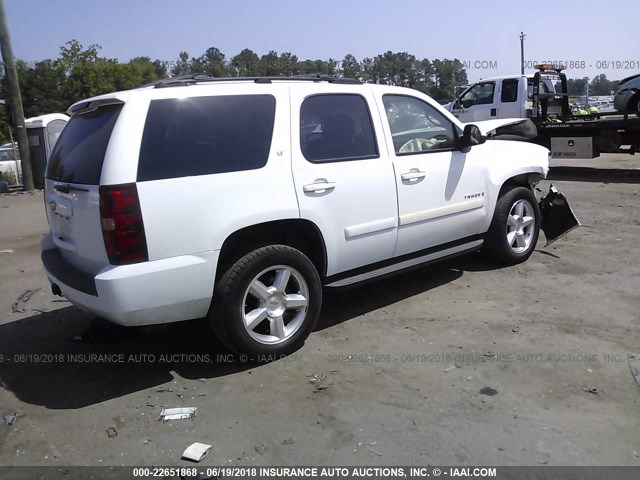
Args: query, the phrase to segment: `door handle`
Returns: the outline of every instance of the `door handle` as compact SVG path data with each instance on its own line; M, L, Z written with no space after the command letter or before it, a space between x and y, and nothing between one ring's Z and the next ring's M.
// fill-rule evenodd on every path
M306 193L320 192L335 189L335 182L328 182L325 180L321 181L318 181L314 183L303 186L303 191Z
M418 169L412 169L411 171L401 174L401 179L404 181L409 181L421 179L425 177L426 176L425 172L417 170Z

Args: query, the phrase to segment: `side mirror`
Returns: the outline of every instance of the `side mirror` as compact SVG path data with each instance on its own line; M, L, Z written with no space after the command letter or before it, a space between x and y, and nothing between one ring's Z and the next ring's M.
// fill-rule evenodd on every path
M482 135L482 134L478 126L471 124L465 126L463 132L462 136L460 140L460 148L466 153L472 146L481 144L486 141L486 137Z

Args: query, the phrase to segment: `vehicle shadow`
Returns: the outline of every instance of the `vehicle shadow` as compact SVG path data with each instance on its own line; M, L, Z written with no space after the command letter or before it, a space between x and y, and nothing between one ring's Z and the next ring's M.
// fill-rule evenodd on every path
M376 280L349 288L325 290L321 316L315 331L323 330L373 311L428 291L455 280L463 275L463 269L457 268L450 261L442 264L429 267L420 268L385 279Z
M256 363L243 361L229 352L216 340L202 320L175 323L159 328L129 328L117 326L71 306L0 325L0 385L10 391L21 401L54 409L73 409L87 406L171 382L177 375L189 379L207 379L228 375L257 367ZM492 265L473 255L434 266L420 269L346 290L326 292L321 317L316 332L446 284L462 276L465 270L490 269Z
M72 305L58 310L37 315L0 326L0 380L4 388L11 391L22 401L55 409L78 408L167 383L174 379L174 372L185 378L214 378L252 368L252 364L237 361L208 331L203 321L182 322L165 326L161 329L121 327L81 311Z

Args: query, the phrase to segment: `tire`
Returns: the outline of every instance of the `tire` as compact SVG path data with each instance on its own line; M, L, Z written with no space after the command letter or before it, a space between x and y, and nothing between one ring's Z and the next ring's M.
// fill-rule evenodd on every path
M639 118L640 116L640 94L637 94L633 97L632 97L628 104L628 109L629 113L635 113Z
M538 204L535 196L529 188L514 186L503 192L498 200L492 221L486 236L483 248L488 257L500 263L511 265L522 263L530 257L535 248L539 235L541 218Z
M270 245L252 251L238 260L224 273L216 285L208 319L216 335L223 344L232 350L250 356L254 361L256 356L268 355L269 359L288 354L300 348L315 326L319 317L322 300L322 288L318 273L314 265L302 252L285 245Z

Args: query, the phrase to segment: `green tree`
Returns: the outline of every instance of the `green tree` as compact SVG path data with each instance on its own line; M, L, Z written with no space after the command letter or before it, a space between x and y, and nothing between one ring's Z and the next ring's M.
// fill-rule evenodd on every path
M468 83L468 78L466 70L463 63L456 58L453 60L454 74L454 78L456 85L464 85Z
M61 54L60 63L64 66L66 75L69 76L77 65L81 63L94 62L98 59L98 52L101 48L101 45L93 44L85 49L77 40L73 39L65 43L65 46L61 47Z
M163 79L168 77L167 63L158 59L157 59L152 62L154 67L155 73L157 79Z
M192 73L191 68L191 62L189 58L189 54L185 51L179 53L177 61L173 67L171 72L173 76L177 76Z
M313 60L309 59L305 60L300 63L300 74L305 74L335 75L337 70L337 61L331 58L327 61L320 59Z
M612 91L616 91L616 82L609 81L605 74L599 74L592 79L589 85L589 95L610 95Z
M64 68L58 60L52 60L48 59L37 63L31 68L26 62L19 60L15 63L20 83L21 94L23 101L23 108L26 118L41 115L47 113L64 111L68 107L68 103L63 96L63 86L66 79Z
M416 85L413 87L424 93L430 94L434 90L435 86L434 76L435 74L435 70L433 66L433 62L426 58L419 61L417 61L415 71L416 69L416 75L418 79Z
M361 61L362 81L368 83L378 83L378 77L376 73L375 65L374 59L370 58L371 57L366 57Z
M360 79L362 74L362 67L353 55L347 53L341 63L341 67L339 71L341 73L342 77Z
M588 78L584 78L580 79L567 79L567 93L571 95L585 95L587 90Z
M227 76L226 63L225 55L216 47L209 47L202 56L196 59L191 61L191 73L200 73L214 77L222 77Z
M134 88L167 77L167 65L159 60L154 61L144 56L136 57L125 63L99 56L100 45L91 45L86 48L76 40L71 40L61 47L59 57L55 59L47 59L31 64L20 60L16 62L24 109L26 118L49 113L65 111L69 105L81 99L109 92ZM8 140L8 109L0 108L0 141ZM0 71L0 96L6 98L4 77ZM188 54L183 52L186 57L181 60L188 60Z
M135 79L136 87L142 85L150 83L162 78L166 78L166 70L163 64L157 60L153 62L149 57L143 56L141 57L136 57L132 59L126 64L131 70L131 74Z
M281 53L278 59L280 74L286 76L292 76L300 74L299 61L297 56L289 52Z
M417 61L415 56L406 52L393 53L388 59L391 60L392 68L390 71L390 83L397 86L401 86L411 88L415 88L419 79L419 74L417 68Z
M255 52L249 49L243 49L239 54L233 57L229 63L228 70L231 76L241 77L244 76L258 76L262 75L262 70L259 57Z
M433 60L434 76L435 85L430 93L433 98L439 101L444 101L454 98L455 87L457 84L466 83L466 72L458 60L450 60L446 58L442 60Z
M76 40L71 40L61 47L61 64L64 69L66 77L62 87L62 95L65 101L70 104L82 99L113 91L116 89L113 79L114 75L113 71L116 60L110 60L98 57L98 51L102 48L98 45L91 45L86 49Z
M9 108L4 104L0 104L0 145L5 143L10 142L10 137L9 132L11 123L10 118Z
M260 66L263 76L277 76L281 75L281 71L278 52L271 50L266 54L262 55L260 59Z

